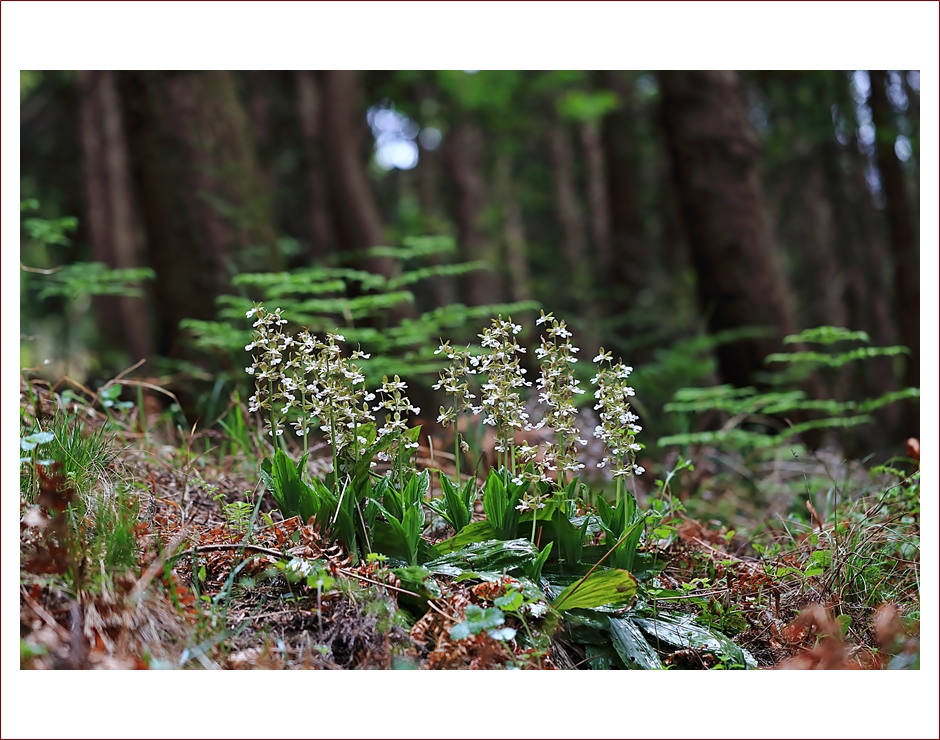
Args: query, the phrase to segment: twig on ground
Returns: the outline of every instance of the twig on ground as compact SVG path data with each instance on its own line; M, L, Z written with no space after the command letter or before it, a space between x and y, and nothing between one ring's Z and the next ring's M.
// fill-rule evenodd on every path
M21 594L29 607L49 626L51 627L62 640L68 643L71 637L70 633L61 626L40 604L30 597L25 588L21 588Z

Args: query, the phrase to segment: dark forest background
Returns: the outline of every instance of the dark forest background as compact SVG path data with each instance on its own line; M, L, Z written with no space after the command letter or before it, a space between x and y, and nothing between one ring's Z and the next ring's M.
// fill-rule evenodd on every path
M25 368L53 358L48 375L66 374L94 386L146 356L146 374L195 400L203 393L194 367L216 376L226 363L197 350L180 321L218 318L218 296L239 291L232 283L236 274L292 270L317 265L349 265L391 275L392 263L366 253L371 246L399 246L414 236L451 236L457 252L434 262L483 260L489 269L433 278L414 291L415 305L390 309L390 323L454 303L472 306L531 300L569 322L588 361L599 343L638 369L637 398L647 397L647 425L678 387L695 384L765 385L764 356L781 348L784 335L826 324L866 331L875 345L906 344L910 356L878 359L806 383L816 398L852 399L920 385L919 240L919 72L854 70L802 72L641 72L49 71L21 73L21 200L36 199L42 219L77 217L77 228L60 245L24 238L20 261L33 269L95 260L116 268L152 267L141 297L39 296L44 274L21 272L21 361ZM919 430L915 402L881 408L876 427L859 433L866 450L895 450Z

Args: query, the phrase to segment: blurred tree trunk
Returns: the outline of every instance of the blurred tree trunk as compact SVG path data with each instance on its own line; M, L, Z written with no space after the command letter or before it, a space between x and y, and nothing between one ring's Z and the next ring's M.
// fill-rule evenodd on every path
M802 258L803 265L799 275L803 283L807 321L806 327L823 325L846 326L848 318L843 299L845 288L835 247L836 238L833 208L826 196L824 174L816 162L805 162L807 169L801 182L797 184L796 205L805 217L801 219L793 218L795 235L794 245Z
M549 131L549 141L550 157L553 173L555 201L558 219L561 230L561 250L567 263L568 270L565 287L575 295L575 306L579 308L584 306L591 285L584 217L577 193L574 158L567 127L561 121L553 123Z
M607 188L607 178L604 159L605 153L599 125L596 121L586 121L580 124L579 132L582 146L584 150L591 232L594 249L594 274L600 277L606 276L612 264L612 258L610 212Z
M898 134L897 126L887 97L884 71L870 71L872 119L876 129L875 147L885 195L891 250L895 263L895 312L901 340L911 351L906 364L904 383L910 387L920 387L920 314L919 255L904 185L904 177L900 162L895 153L895 144ZM919 420L913 417L905 420L911 427L906 431L910 434L918 434Z
M793 329L782 272L770 243L758 168L758 142L748 120L738 75L733 72L661 72L662 119L684 222L697 275L699 300L711 333L757 325L768 328L772 335L723 344L715 349L723 380L738 386L755 385L765 356L779 347L781 338Z
M611 313L621 314L633 307L636 295L649 283L649 248L644 242L643 225L638 205L637 184L638 159L636 149L636 113L632 101L633 91L628 72L606 72L604 82L620 97L621 106L602 120L602 132L610 219L611 263L602 282Z
M311 71L297 71L295 75L297 98L297 112L302 134L304 150L304 163L309 191L308 209L309 213L310 255L316 264L323 264L333 250L333 244L329 214L328 193L323 155L324 147L322 94L317 76Z
M864 179L863 169L866 165L853 136L848 147L843 147L833 136L824 142L819 151L824 179L824 192L832 210L839 267L842 310L846 313L845 327L868 332L875 344L886 345L896 341L889 310L891 290L887 280L889 265L882 243L872 196ZM877 358L865 363L854 363L846 367L840 375L840 384L844 388L833 396L844 400L881 395L896 388L891 358ZM888 406L876 412L884 428L894 429L898 421L895 406ZM863 450L877 443L873 437L866 440L864 429L857 432Z
M417 199L421 210L423 224L427 234L449 233L450 229L444 216L440 198L441 174L441 159L439 150L432 151L422 150L420 154L421 160L415 170ZM440 307L458 302L456 280L450 276L438 276L430 284L436 306ZM436 254L431 256L430 260L433 265L443 265L451 262L452 258L445 254Z
M251 131L258 162L257 169L265 192L272 193L276 192L276 180L275 175L268 165L273 159L271 155L275 144L273 135L271 91L274 85L273 72L258 70L248 70L244 74L247 90L247 112L251 127Z
M326 71L323 80L323 130L329 169L330 203L340 248L348 254L362 252L374 246L382 246L386 243L382 221L367 175L361 137L367 131L364 110L360 110L359 103L361 95L358 73L353 71ZM371 271L389 277L393 272L393 263L387 258L359 257L358 262Z
M506 255L506 262L510 279L510 297L515 303L532 299L525 233L521 207L515 193L515 185L513 181L511 160L505 155L501 155L496 162L496 188L497 196L502 206Z
M81 136L83 155L83 173L87 218L93 258L113 268L132 268L144 266L143 253L136 229L130 169L116 74L110 71L79 71L78 78L81 95ZM126 348L133 362L148 357L152 352L148 304L144 298L100 296L95 298L99 322L110 344Z
M916 204L920 202L920 172L919 161L920 121L920 101L919 90L915 91L910 84L909 77L910 72L899 71L903 90L907 99L907 107L905 115L909 130L907 131L911 144L912 149L910 161L910 176L907 182L910 187L910 202ZM919 242L920 228L919 219L915 217L913 223L915 230L915 237Z
M182 318L213 319L216 314L215 298L227 290L233 273L240 270L279 269L280 263L268 200L260 180L247 117L240 102L230 72L122 72L119 76L134 179L147 235L149 262L156 272L155 299L158 350L164 355L179 356L183 353L178 325Z
M778 140L785 131L790 147L774 166L774 176L768 179L768 201L774 204L772 220L776 225L777 243L785 246L791 257L791 283L801 309L797 317L799 325L804 328L823 325L850 326L844 300L847 284L838 253L838 227L834 204L829 197L824 148L839 145L835 137L831 108L838 100L834 82L845 87L844 74L834 79L830 72L773 72L758 73L769 99L776 101L774 127Z
M445 141L452 180L457 190L456 218L458 229L458 246L465 260L481 260L487 263L490 269L474 271L466 275L466 300L470 306L494 303L502 299L501 283L502 279L497 250L492 240L488 238L482 222L485 203L485 184L483 166L483 135L479 127L471 123L460 123L453 128Z

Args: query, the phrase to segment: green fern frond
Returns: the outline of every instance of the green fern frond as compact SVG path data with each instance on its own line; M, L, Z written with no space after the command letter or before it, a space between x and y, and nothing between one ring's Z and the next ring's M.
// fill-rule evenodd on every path
M870 343L869 335L863 331L853 331L843 328L831 326L821 326L806 330L794 335L789 335L783 339L785 344L800 343L811 343L829 345L842 341L860 341L866 343Z
M893 346L889 347L862 347L836 355L830 355L814 352L776 353L769 355L766 359L767 363L775 362L795 364L804 363L814 363L836 368L855 361L879 357L886 357L909 353L908 348L901 346Z

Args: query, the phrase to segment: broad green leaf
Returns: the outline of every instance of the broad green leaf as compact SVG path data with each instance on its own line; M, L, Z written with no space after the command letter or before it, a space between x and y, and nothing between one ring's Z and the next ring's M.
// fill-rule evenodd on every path
M472 544L442 556L426 564L431 570L440 565L451 565L466 570L507 570L518 567L535 559L539 552L529 540L520 538L515 540L491 540Z
M617 569L601 569L574 583L563 591L554 601L552 605L561 612L575 608L591 608L605 606L626 607L632 602L636 594L637 584L635 579L628 571Z
M647 641L638 627L629 618L617 617L609 617L610 632L614 648L628 669L639 669L650 670L663 668L662 662L654 649Z
M631 620L654 639L680 649L705 649L721 653L747 668L757 667L757 662L748 651L738 646L719 632L707 629L695 624L692 617L688 615L673 616L661 614L656 618L645 618L635 617Z
M495 532L491 523L487 519L469 524L456 535L435 545L435 549L442 554L446 554L465 547L471 544L495 539Z

